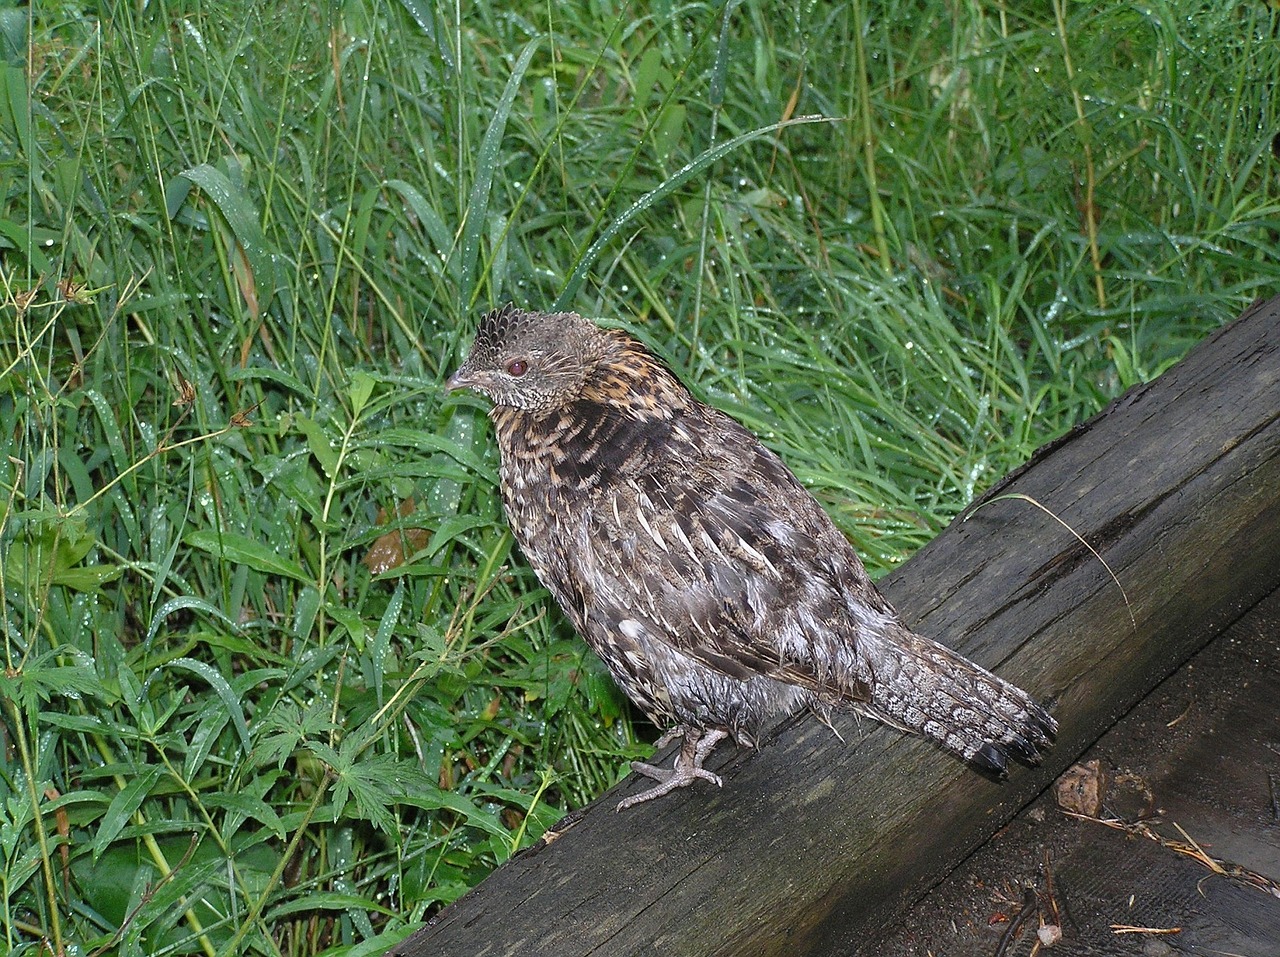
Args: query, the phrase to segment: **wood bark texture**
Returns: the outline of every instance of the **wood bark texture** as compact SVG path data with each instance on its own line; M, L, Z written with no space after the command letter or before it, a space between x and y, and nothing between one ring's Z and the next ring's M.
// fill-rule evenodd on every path
M844 741L810 717L788 722L755 753L722 745L707 765L723 776L724 788L699 785L618 815L616 801L641 786L635 775L587 808L573 827L517 856L389 953L402 957L437 955L690 955L875 955L877 933L1048 785L1112 724L1185 660L1280 584L1280 297L1257 304L1154 382L1134 388L1094 418L1038 452L880 586L911 627L952 646L1049 703L1061 726L1056 746L1039 769L1017 768L1005 782L990 781L922 742L849 715L834 723ZM1081 535L1117 577L1083 544L1062 523Z

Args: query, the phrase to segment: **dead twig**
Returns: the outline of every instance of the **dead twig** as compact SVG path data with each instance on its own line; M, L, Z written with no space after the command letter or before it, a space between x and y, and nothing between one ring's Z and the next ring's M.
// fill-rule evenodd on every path
M1280 885L1269 878L1234 863L1214 858L1177 823L1172 823L1185 840L1181 841L1169 839L1160 834L1144 821L1130 822L1117 818L1100 818L1063 810L1064 814L1070 817L1093 822L1151 840L1163 847L1196 860L1214 873L1253 887L1276 898L1280 898Z
M1111 924L1110 928L1114 934L1119 935L1125 934L1170 935L1178 934L1182 932L1182 928L1178 927L1170 928L1154 928L1129 925L1115 924Z
M993 957L1004 957L1008 949L1017 939L1020 935L1023 927L1033 914L1038 913L1039 909L1038 899L1034 888L1029 886L1024 889L1023 898L1023 906L1017 915L1010 923L1001 937Z

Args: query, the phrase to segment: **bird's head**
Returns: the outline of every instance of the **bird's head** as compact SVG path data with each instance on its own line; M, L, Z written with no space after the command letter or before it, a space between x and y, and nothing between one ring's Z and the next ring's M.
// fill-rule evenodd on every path
M468 357L447 382L446 389L470 388L482 393L498 405L536 413L548 412L576 398L607 344L607 334L593 323L574 313L546 314L518 309L509 304L486 315L481 322Z

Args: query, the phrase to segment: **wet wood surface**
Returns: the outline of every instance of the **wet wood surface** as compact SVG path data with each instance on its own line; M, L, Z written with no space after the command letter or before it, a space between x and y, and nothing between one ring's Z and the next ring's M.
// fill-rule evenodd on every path
M1277 590L1177 671L1087 751L1082 765L1061 778L1065 794L1051 788L907 913L898 927L878 944L877 957L918 957L925 954L1031 957L1043 926L1062 930L1058 942L1040 957L1170 957L1175 954L1230 954L1257 957L1280 954L1280 665L1280 594Z
M634 776L583 811L575 825L515 858L389 953L397 955L673 955L874 954L886 927L1037 795L1151 689L1280 584L1280 298L1256 306L1155 382L1133 389L1092 420L1041 451L881 585L907 621L1050 702L1060 723L1059 741L1042 768L1015 770L1005 783L991 782L921 742L851 716L835 721L843 742L812 719L790 722L753 754L722 746L707 764L725 778L723 790L698 786L617 815L616 801L642 786ZM1101 562L1055 519L1026 501L1039 502L1085 538L1118 577L1128 601Z

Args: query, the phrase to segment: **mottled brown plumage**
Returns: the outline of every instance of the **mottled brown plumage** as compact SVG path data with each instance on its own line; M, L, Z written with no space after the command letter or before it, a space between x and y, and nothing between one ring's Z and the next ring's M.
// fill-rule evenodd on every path
M683 745L672 770L636 763L634 767L660 783L619 805L620 810L701 779L721 783L701 763L723 737L750 747L771 724L800 711L854 710L925 737L987 772L1005 774L1008 756L1033 764L1057 730L1053 719L1025 693L937 643L908 630L874 586L848 541L784 464L736 421L699 401L635 339L572 314L539 314L507 306L484 317L469 356L447 385L475 389L489 397L501 455L501 491L511 527L532 568L632 701Z

